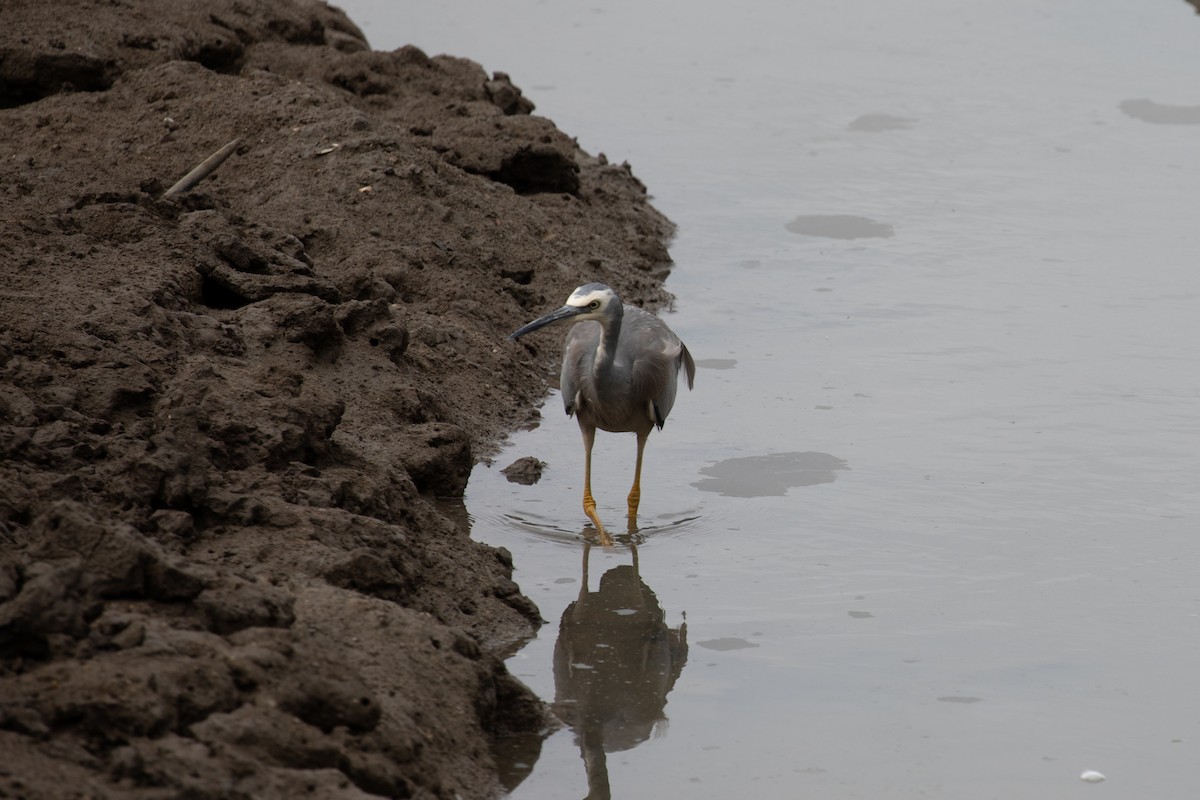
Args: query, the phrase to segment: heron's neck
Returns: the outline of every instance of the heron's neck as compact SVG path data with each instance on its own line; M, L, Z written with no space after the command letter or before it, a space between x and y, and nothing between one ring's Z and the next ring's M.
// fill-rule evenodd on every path
M594 367L597 373L607 372L611 368L616 352L622 326L623 316L623 308L618 306L617 311L610 320L601 321L602 331L595 358Z

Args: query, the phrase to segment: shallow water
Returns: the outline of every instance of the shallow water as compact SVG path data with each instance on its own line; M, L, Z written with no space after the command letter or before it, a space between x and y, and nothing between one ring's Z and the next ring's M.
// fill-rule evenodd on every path
M1200 588L1197 582L1200 463L1200 203L1200 20L1182 0L824 2L758 2L667 8L667 4L506 2L341 3L380 49L412 42L431 53L453 52L509 73L545 114L589 148L629 162L679 228L670 283L679 310L665 316L698 359L698 379L648 446L636 550L590 548L585 586L580 435L552 395L541 428L516 435L494 465L477 468L466 497L476 537L514 552L518 581L551 621L509 666L574 724L547 737L514 798L580 797L607 780L613 797L726 796L1065 798L1115 791L1122 797L1192 797L1200 786ZM619 529L634 458L632 436L598 436L594 487L603 519ZM525 454L549 462L543 480L532 488L506 482L499 468ZM1100 786L1079 779L1086 769L1108 777Z

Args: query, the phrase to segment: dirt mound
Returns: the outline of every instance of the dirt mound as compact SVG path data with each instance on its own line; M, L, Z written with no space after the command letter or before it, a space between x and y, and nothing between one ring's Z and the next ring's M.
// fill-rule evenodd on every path
M509 556L474 542L431 501L461 496L472 463L492 453L503 432L535 420L553 348L507 344L502 337L588 280L608 281L636 304L662 304L670 224L652 209L631 170L586 155L507 80L461 58L428 57L416 47L373 53L350 20L324 4L275 0L202 0L186 3L7 2L0 34L0 121L6 136L0 175L0 597L0 794L27 797L475 797L499 790L492 749L499 736L537 730L546 723L542 705L506 671L495 653L530 634L541 616L512 580ZM162 192L204 157L236 138L236 154L191 191L165 201Z

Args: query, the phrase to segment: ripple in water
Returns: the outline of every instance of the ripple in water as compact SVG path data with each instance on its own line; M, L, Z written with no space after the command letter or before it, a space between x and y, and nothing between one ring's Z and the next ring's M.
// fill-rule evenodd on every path
M570 522L565 518L551 518L525 513L485 513L475 518L473 529L491 540L498 534L517 534L524 538L542 540L575 548L583 541L595 542L598 538L596 528L584 520L573 526L576 517L572 514ZM602 517L606 527L620 545L641 545L654 541L703 530L714 531L719 525L720 515L701 514L698 508L686 511L649 516L641 515L636 530L628 531L624 516L615 514Z

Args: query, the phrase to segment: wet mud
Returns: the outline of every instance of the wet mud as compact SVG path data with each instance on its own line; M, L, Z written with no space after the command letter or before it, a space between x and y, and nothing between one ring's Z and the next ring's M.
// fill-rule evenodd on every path
M663 305L670 230L629 168L583 152L507 79L463 58L427 55L415 46L376 53L342 12L315 2L203 0L181 4L16 1L6 4L0 47L0 471L0 797L482 797L500 792L495 743L554 724L548 709L507 672L498 654L542 625L541 613L512 580L512 557L474 541L435 501L461 496L473 463L491 456L506 431L535 422L558 341L507 343L504 335L585 281L606 281L637 305ZM240 140L227 161L192 189L164 200L164 192L189 170L232 140Z

